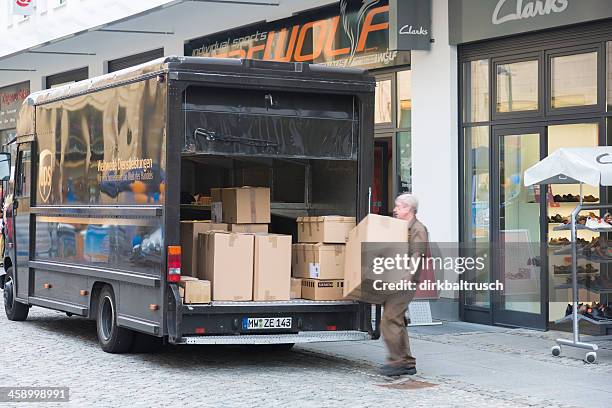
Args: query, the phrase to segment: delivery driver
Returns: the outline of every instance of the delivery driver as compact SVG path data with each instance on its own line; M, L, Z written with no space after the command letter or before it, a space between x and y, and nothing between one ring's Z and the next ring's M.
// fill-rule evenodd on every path
M416 374L416 360L411 353L405 321L405 316L409 302L414 298L414 291L403 291L399 293L390 295L383 304L383 312L380 327L382 335L388 350L388 362L380 369L383 375L389 376L412 375ZM418 210L418 199L410 194L402 194L395 200L394 217L408 222L408 250L410 256L416 258L425 253L428 240L428 233L426 227L415 217ZM417 270L412 279L413 283L418 281L420 270Z

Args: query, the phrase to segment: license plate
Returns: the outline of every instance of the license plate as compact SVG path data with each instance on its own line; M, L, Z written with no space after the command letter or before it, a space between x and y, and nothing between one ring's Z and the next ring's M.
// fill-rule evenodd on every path
M243 330L254 330L277 329L291 329L292 325L292 318L288 317L265 317L261 318L243 318Z

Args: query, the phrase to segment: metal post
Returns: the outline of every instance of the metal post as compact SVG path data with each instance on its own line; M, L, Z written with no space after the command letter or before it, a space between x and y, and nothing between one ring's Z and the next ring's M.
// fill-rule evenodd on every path
M572 286L573 308L572 314L573 334L574 343L578 343L580 341L579 337L578 310L578 293L577 270L577 258L576 227L576 218L582 203L581 203L571 212L571 234L572 256Z

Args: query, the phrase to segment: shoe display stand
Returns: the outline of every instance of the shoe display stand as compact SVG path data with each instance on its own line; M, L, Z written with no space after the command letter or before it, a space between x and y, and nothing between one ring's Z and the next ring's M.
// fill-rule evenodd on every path
M604 319L598 320L590 318L579 313L579 288L584 287L579 284L578 269L578 260L583 256L579 256L577 242L577 230L588 230L597 233L608 233L612 232L612 228L590 228L576 223L580 211L593 210L612 209L612 204L584 204L582 200L582 184L580 184L581 188L580 195L580 201L571 213L569 223L566 225L554 227L555 231L569 230L571 233L570 245L571 249L571 285L558 285L554 287L557 289L572 288L572 313L556 321L555 324L559 324L572 321L572 339L556 339L557 345L552 347L552 355L559 356L561 352L561 346L567 346L590 350L585 357L585 361L589 363L594 363L597 358L598 345L591 343L581 342L580 333L579 322L584 321L594 325L602 326L607 325L612 326L612 319ZM608 293L612 293L612 288L599 290L594 288L588 288L588 290L597 292L601 294ZM595 259L587 258L592 263L608 263L612 262L608 260L602 260L599 262Z

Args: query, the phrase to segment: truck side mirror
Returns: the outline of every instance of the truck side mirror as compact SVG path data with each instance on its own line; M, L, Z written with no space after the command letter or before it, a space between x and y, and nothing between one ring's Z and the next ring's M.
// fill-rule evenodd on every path
M2 152L0 152L0 181L9 181L10 179L11 160L11 156L10 153Z

